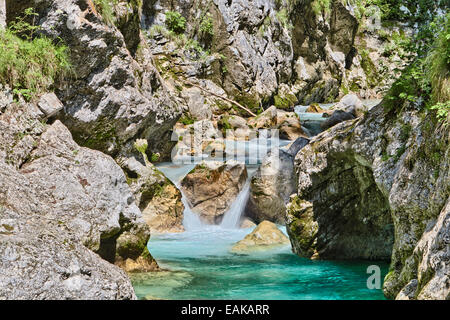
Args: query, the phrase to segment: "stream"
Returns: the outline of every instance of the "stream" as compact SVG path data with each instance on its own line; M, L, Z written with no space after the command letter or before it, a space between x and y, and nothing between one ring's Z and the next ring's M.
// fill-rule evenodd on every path
M240 141L238 148L247 150L239 154L246 155L239 160L247 162L248 179L242 190L226 213L220 225L204 225L195 213L190 210L189 204L184 196L182 200L185 207L183 224L186 231L182 233L162 234L153 234L148 244L148 249L164 271L151 273L132 274L131 279L137 296L141 299L177 299L186 300L209 299L241 299L245 300L264 299L300 300L309 299L385 299L381 289L367 289L367 279L371 274L366 273L369 265L376 265L380 267L382 280L390 268L386 262L374 261L316 261L300 257L292 253L290 245L286 245L270 251L247 254L230 253L229 249L237 242L243 239L254 228L242 229L237 228L249 195L250 180L258 166L250 163L261 163L264 153L253 151L263 147L260 140ZM178 187L183 177L194 168L195 164L160 163L156 166ZM319 114L305 113L306 107L298 106L296 110L304 127L313 134L320 132L320 122L324 120ZM280 147L287 145L290 141L279 140ZM365 102L371 108L376 101ZM278 227L286 234L285 226ZM332 105L321 105L323 109ZM248 157L258 157L249 161Z

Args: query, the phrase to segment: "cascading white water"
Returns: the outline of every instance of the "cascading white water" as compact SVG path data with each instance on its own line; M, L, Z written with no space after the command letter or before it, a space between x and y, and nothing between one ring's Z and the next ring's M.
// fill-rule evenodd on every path
M183 219L183 225L186 231L192 231L202 229L204 226L198 215L191 210L191 207L186 197L181 190L182 190L178 185L177 188L181 191L182 197L182 202L184 206Z
M239 228L240 221L248 200L250 191L250 177L246 182L243 188L234 201L229 209L225 213L222 221L220 225L222 228L233 229Z

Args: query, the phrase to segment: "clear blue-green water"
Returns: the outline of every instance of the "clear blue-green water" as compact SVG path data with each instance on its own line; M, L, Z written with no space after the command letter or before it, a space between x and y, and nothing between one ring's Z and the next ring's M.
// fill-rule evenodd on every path
M131 277L138 298L163 299L279 299L287 300L318 299L384 299L382 291L367 288L367 278L371 275L366 272L368 266L375 264L381 267L383 279L388 270L388 266L385 262L363 261L359 262L337 261L313 261L299 257L292 253L289 245L278 249L262 253L247 255L232 254L229 250L234 243L245 237L252 229L233 230L216 227L208 227L202 230L174 234L154 235L148 245L150 251L161 267L167 271L135 275Z

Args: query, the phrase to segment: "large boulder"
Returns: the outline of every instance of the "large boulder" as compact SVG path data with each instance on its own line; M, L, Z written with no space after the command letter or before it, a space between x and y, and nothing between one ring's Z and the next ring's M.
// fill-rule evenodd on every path
M256 137L256 132L250 129L247 123L246 119L235 115L221 115L219 122L219 127L221 128L225 138L229 140L248 140Z
M279 139L291 140L293 141L300 137L304 137L304 138L308 137L308 136L301 125L299 116L294 112L277 111L277 126L275 128L279 130Z
M259 251L263 251L273 249L281 246L285 246L289 244L289 240L287 236L281 231L278 228L274 223L267 221L263 221L249 234L242 240L238 242L231 248L231 252L238 253L245 253Z
M316 137L296 155L295 168L298 175L298 191L288 207L287 228L295 252L302 256L320 259L377 259L391 260L390 271L385 279L383 287L385 295L390 298L407 298L420 299L449 297L448 275L449 263L448 247L444 243L448 237L448 213L450 166L449 128L442 124L436 123L432 115L417 111L416 105L405 102L401 112L389 108L390 101L387 99L359 119L341 123Z
M204 161L196 166L181 182L181 188L188 201L192 206L192 210L200 216L202 220L210 224L217 224L221 222L224 214L230 207L234 200L243 188L247 179L247 170L244 164L234 161L229 161L225 163L218 162Z
M71 131L76 142L84 146L99 150L113 156L134 153L133 143L136 138L148 139L151 152L159 152L164 156L168 156L173 145L170 141L170 131L181 113L176 103L171 99L152 62L152 55L144 41L140 31L141 8L137 7L140 2L132 1L125 13L132 13L125 19L121 18L121 9L117 13L117 24L121 30L100 14L99 6L90 0L86 1L72 0L27 0L18 2L6 0L8 22L22 14L25 8L32 7L39 15L36 19L42 29L42 33L56 41L60 41L70 48L70 61L75 74L69 85L65 80L61 83L56 93L59 99L64 103L65 107L57 116ZM139 51L135 49L139 43Z
M59 120L48 126L43 121L45 114L35 104L22 102L9 104L0 116L0 257L1 272L0 277L0 298L9 299L135 299L134 291L126 274L114 264L119 264L129 259L141 261L144 269L153 270L157 267L146 246L150 233L135 202L123 172L111 157L96 151L81 147L74 142L68 130Z
M294 159L297 152L307 144L309 140L301 137L294 142L288 150L271 150L251 179L250 194L248 202L245 211L246 215L252 218L254 221L259 222L266 220L280 224L285 224L285 217L286 205L289 201L290 195L297 192L297 179L294 168Z

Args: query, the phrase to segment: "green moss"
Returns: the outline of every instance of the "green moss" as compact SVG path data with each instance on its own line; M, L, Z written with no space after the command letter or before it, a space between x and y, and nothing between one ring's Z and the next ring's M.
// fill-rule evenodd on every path
M116 132L115 124L110 122L110 120L106 118L100 118L96 123L94 127L89 130L85 130L75 131L72 133L75 141L79 144L88 148L103 151L107 151L109 142L117 142L118 140ZM90 133L85 133L88 131Z
M361 57L361 66L365 73L367 78L367 82L369 86L369 87L373 88L377 86L381 80L379 77L378 71L375 65L370 57L369 52L368 50L364 48L360 48L359 53Z
M255 113L260 109L261 100L258 99L248 94L243 93L239 93L239 95L235 97L235 101L236 101L250 110ZM245 117L250 115L247 112L238 107L232 104L232 108L236 111L237 114Z
M282 96L279 94L278 94L274 96L274 105L279 109L292 109L297 101L297 99L295 96L295 95L290 94Z
M412 129L411 125L409 124L404 124L401 126L400 135L399 137L402 142L404 142L408 140L410 133Z

